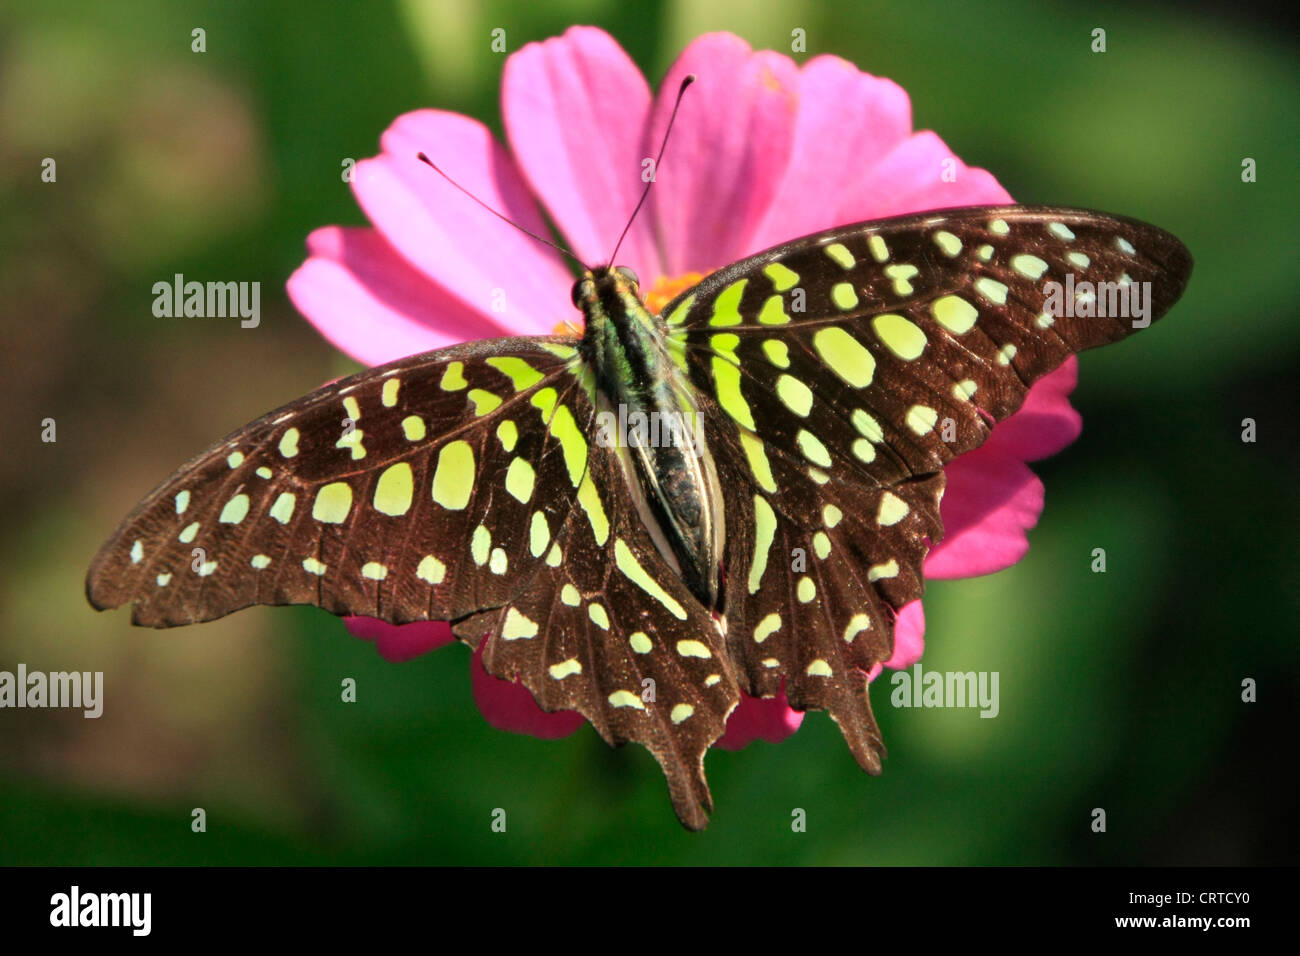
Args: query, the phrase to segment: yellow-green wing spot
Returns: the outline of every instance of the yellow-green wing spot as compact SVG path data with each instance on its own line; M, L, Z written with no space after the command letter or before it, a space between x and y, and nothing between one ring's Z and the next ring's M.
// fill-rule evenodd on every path
M491 533L484 525L480 524L474 530L471 536L470 554L475 564L481 566L487 563L490 555L491 547Z
M223 508L219 518L219 523L240 524L249 511L250 500L248 495L241 493L230 499Z
M923 352L927 343L924 332L916 325L901 315L890 313L875 316L872 320L872 327L878 339L897 357L909 361L919 358Z
M515 446L518 438L518 428L513 420L506 420L497 425L496 434L503 448L507 452L513 452Z
M870 384L874 377L876 362L870 351L849 333L840 327L830 326L820 329L813 337L813 346L822 360L834 373L851 386L861 388Z
M416 568L416 576L432 585L440 584L445 578L446 568L443 562L431 555L425 555Z
M802 417L806 417L811 413L813 402L813 396L811 390L800 380L787 374L783 374L777 379L776 388L778 396L786 407L796 414Z
M696 298L693 293L680 303L666 319L666 323L671 326L679 326L685 321Z
M758 318L759 323L763 325L781 325L788 324L791 320L785 309L783 296L778 294L769 297L764 303L760 310Z
M748 279L742 279L727 286L715 299L712 316L709 321L710 326L720 327L738 325L743 321L739 309L740 304Z
M535 472L531 464L525 459L516 457L512 459L508 467L505 482L506 490L521 503L526 503L530 500L533 493L535 481Z
M754 553L748 577L748 593L753 594L757 593L767 566L769 554L774 540L777 526L775 513L765 498L760 495L754 495L754 506L755 533L754 542Z
M842 244L837 242L827 245L824 249L826 255L833 261L847 271L856 265L856 259L848 249Z
M404 436L407 441L414 442L422 441L426 435L426 425L422 418L416 415L409 415L402 420L401 425Z
M466 388L468 384L463 375L464 363L459 361L453 361L447 366L440 381L440 388L445 391L456 391Z
M769 362L773 365L780 368L788 368L790 364L788 344L777 339L766 339L762 344L762 349Z
M609 531L609 522L596 487L591 478L590 474L586 474L578 488L577 500L587 517L597 546L603 546L608 539Z
M714 375L717 400L727 414L744 427L753 430L755 423L750 407L740 391L741 373L739 366L722 357L714 356L711 361Z
M1007 300L1008 288L1005 284L986 276L975 280L974 287L981 296L998 305L1005 305Z
M532 556L539 559L550 542L550 528L545 516L541 511L534 511L530 520L529 542L529 549Z
M918 404L910 407L905 418L910 429L922 437L932 431L937 421L938 413L934 408Z
M471 389L468 393L468 397L474 404L475 415L480 417L493 411L502 404L502 399L494 393L481 389Z
M449 510L462 510L467 506L473 491L475 479L475 460L473 450L467 441L457 440L445 445L439 450L432 487L432 498L436 503Z
M294 512L296 501L296 496L288 492L282 492L278 496L269 511L270 516L282 525L287 525Z
M763 270L765 275L771 280L775 289L779 292L785 292L795 287L799 281L799 275L783 264L778 262L773 262L765 266Z
M848 282L835 283L831 290L831 298L836 307L844 312L853 308L858 304L859 298L852 284Z
M352 488L346 481L327 483L318 490L313 506L312 517L321 522L339 524L346 520L351 509L353 498Z
M909 264L898 264L885 267L884 271L887 277L892 280L895 294L901 297L912 295L913 289L910 280L919 274L918 268Z
M381 513L396 517L406 514L409 510L413 500L414 484L413 472L410 464L406 462L398 462L385 469L381 474L376 484L373 501L374 508Z
M950 232L945 230L939 230L934 234L933 239L945 255L951 258L956 256L961 252L962 246L962 242L957 236Z
M976 307L957 295L946 295L934 301L931 310L936 322L944 328L957 335L962 335L968 332L975 326L979 313Z
M550 419L549 428L551 435L560 442L566 466L571 483L577 488L586 469L588 449L587 443L570 410L566 405L561 404L556 407Z
M686 620L687 614L682 605L666 592L663 588L644 568L622 538L615 538L616 566L626 577L670 611L674 616L681 620Z
M741 430L739 436L742 448L750 468L759 487L768 492L776 492L777 488L766 451L761 439L748 430Z
M542 381L543 375L522 359L512 356L495 356L487 359L486 363L508 377L511 381L516 391L522 391Z
M1039 279L1048 268L1048 264L1040 257L1030 254L1019 254L1012 257L1010 264L1014 270L1028 279L1033 280Z
M765 616L754 629L753 638L755 642L761 644L769 637L780 629L782 622L780 615L774 612Z
M508 641L535 638L539 632L539 624L512 607L507 612L501 631L502 638Z

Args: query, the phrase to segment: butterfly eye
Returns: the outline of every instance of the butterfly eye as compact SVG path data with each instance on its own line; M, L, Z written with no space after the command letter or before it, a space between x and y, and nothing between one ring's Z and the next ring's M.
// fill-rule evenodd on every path
M632 285L639 285L639 280L636 273L626 267L618 266L615 270L620 276Z
M574 306L580 309L587 292L591 281L585 277L576 281L572 287L571 292L571 300Z

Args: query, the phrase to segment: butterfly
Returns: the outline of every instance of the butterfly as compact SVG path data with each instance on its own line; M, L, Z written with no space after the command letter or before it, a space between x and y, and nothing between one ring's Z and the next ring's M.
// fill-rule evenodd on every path
M700 830L713 810L703 762L741 696L786 694L793 709L827 709L861 768L878 774L884 749L868 700L867 673L891 655L896 612L922 595L924 556L941 538L945 463L983 443L993 426L1019 409L1033 383L1077 352L1119 340L1164 314L1182 294L1193 264L1186 247L1169 233L1132 219L1075 209L1020 205L948 209L845 226L777 246L714 272L652 315L632 271L616 266L588 268L572 287L582 334L494 339L414 355L330 384L237 430L184 465L139 504L98 552L87 577L87 596L99 610L131 604L136 625L168 627L210 620L251 605L306 604L395 623L445 619L497 677L521 680L546 711L577 710L610 744L638 741L658 758L680 822Z

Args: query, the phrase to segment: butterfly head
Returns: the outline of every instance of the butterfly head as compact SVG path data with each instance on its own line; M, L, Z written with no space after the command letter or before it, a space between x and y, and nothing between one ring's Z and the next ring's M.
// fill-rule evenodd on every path
M639 278L631 269L623 266L598 266L587 270L573 285L571 293L573 304L590 318L594 311L602 310L607 314L617 310L621 304L625 308L632 302L640 302Z

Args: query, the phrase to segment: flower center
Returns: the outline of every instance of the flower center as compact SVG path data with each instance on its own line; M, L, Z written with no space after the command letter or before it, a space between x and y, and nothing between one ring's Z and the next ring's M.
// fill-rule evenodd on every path
M683 291L699 283L708 273L690 272L676 277L659 276L643 297L649 310L656 315L660 314L664 306Z
M650 312L657 315L661 313L664 306L681 293L702 281L709 273L689 272L675 277L658 276L650 289L644 293L644 300ZM581 329L576 323L566 320L555 324L553 331L555 335L581 335Z

